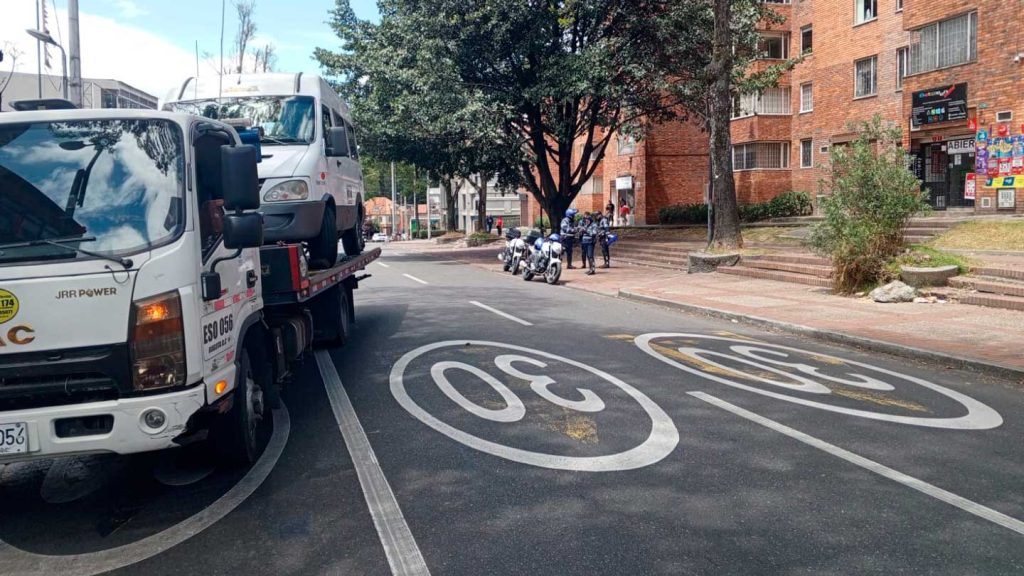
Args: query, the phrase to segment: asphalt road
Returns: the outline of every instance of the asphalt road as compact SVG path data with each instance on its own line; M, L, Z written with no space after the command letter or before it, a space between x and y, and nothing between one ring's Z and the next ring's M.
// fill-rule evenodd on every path
M389 248L356 295L358 323L348 347L319 352L300 367L275 418L274 432L260 461L249 471L219 467L201 451L37 462L0 467L0 574L18 574L267 574L1024 574L1024 390L1010 382L817 343L516 278Z

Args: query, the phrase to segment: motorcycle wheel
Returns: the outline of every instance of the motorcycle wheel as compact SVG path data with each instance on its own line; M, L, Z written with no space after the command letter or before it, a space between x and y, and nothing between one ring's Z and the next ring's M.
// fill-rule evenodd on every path
M523 275L522 276L524 281L530 281L533 279L534 273L528 269L524 269L523 271Z
M557 284L561 274L561 266L551 266L545 273L545 280L549 285L553 285Z
M512 263L511 270L512 275L514 276L519 274L520 266L521 262L518 258L514 258Z

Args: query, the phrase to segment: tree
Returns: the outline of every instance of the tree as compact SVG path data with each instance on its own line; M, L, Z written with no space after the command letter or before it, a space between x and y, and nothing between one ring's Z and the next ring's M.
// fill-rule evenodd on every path
M238 20L238 27L235 38L233 51L238 60L238 62L235 72L241 74L244 70L244 63L248 45L256 33L257 26L253 18L255 7L255 0L239 0L234 3Z
M0 47L0 62L6 61L10 61L10 71L6 78L0 81L0 105L2 105L3 99L3 94L13 79L13 75L16 69L18 60L22 53L13 43L6 41Z
M263 47L252 50L253 66L253 73L262 73L273 72L276 67L277 60L276 47L273 43L266 43Z

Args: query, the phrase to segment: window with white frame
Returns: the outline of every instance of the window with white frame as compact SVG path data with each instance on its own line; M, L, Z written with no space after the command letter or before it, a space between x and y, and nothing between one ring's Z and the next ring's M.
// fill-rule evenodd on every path
M757 49L761 59L784 59L788 58L788 36L780 34L762 34L759 39Z
M737 119L757 115L791 115L791 90L788 86L767 88L760 93L738 95L733 102L732 118Z
M813 167L813 143L811 139L807 139L800 142L801 148L801 168L809 168Z
M903 8L904 0L896 0L896 11L898 12L903 10Z
M868 22L877 19L877 0L854 0L855 8L855 20L857 24Z
M761 169L789 169L789 154L790 146L788 142L757 142L755 143L742 144L733 146L733 169L737 171Z
M813 111L813 83L809 82L800 85L800 111L801 113Z
M912 32L912 42L910 48L910 61L908 73L913 74L972 62L977 59L977 12L971 12L927 26Z
M632 137L624 135L619 135L617 139L617 155L627 155L635 153L636 143L635 139Z
M859 98L877 94L877 56L855 61L855 97Z
M801 54L811 54L813 51L813 29L812 25L802 27L800 30L801 36Z
M902 90L904 78L907 76L909 67L909 48L907 47L897 48L897 56L896 60L897 64L896 85L897 91Z

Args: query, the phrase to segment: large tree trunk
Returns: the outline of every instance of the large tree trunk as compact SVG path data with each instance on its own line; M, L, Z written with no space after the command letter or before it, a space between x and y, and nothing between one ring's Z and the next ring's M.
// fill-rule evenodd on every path
M732 148L730 131L732 95L731 85L734 63L732 51L733 35L730 27L732 0L714 0L715 9L714 39L710 74L714 79L710 101L710 141L711 147L713 228L708 247L719 248L742 248L742 243L732 161Z
M484 174L480 174L479 179L480 185L476 187L478 198L478 202L477 206L478 214L476 230L478 232L482 232L486 231L487 205L488 180Z
M445 229L450 232L455 232L458 228L457 194L452 188L452 180L447 178L442 178L441 181L445 206Z

